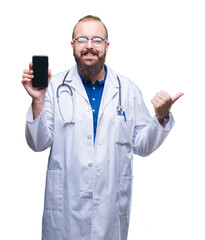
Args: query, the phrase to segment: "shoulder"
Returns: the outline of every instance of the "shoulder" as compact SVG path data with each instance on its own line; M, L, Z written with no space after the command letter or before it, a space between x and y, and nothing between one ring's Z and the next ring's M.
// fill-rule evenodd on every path
M117 79L121 80L120 81L121 87L130 93L137 94L141 95L141 91L137 85L131 80L127 77L118 73L109 67L107 65L108 72L108 76L114 80L116 85L118 86L119 84Z
M61 84L63 81L66 75L69 70L64 70L66 71L63 71L54 75L52 75L51 82L53 84L58 83L56 84Z
M68 73L71 74L76 74L77 69L75 64L74 66L69 69L63 71L54 75L52 75L51 81L51 85L56 86L54 87L58 86L63 83L64 80L68 74Z

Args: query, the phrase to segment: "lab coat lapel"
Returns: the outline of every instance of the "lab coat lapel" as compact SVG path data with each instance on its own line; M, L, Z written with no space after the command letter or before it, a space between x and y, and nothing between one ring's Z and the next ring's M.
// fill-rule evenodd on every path
M112 70L107 67L107 72L108 70L107 76L107 80L106 78L104 89L102 98L98 115L98 120L99 120L104 110L114 96L118 91L119 86L117 80L117 76L116 74L112 72ZM88 103L89 101L85 88L79 75L77 70L77 66L75 64L75 66L71 68L69 73L66 78L66 80L65 82L75 89Z
M103 94L99 111L98 116L98 122L104 110L111 100L115 95L118 91L118 86L116 80L117 82L117 76L113 76L110 71L112 70L108 69L107 78L105 82L105 84Z
M75 66L71 68L69 74L67 75L65 83L69 84L72 88L76 90L85 100L89 102L89 100L85 89L81 79L79 75L77 70L77 66L75 64Z

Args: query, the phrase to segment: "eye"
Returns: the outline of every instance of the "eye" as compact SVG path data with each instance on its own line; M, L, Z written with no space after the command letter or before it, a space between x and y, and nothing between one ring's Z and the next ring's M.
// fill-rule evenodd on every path
M100 43L104 40L102 38L98 37L94 37L93 39L92 37L92 42L99 43Z
M77 41L83 43L83 42L87 42L89 40L85 37L80 37L76 38Z

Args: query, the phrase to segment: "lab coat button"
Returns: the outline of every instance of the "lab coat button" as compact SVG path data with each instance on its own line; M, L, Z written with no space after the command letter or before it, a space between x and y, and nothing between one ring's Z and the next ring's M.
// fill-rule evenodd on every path
M91 163L89 163L88 166L91 167L94 165Z
M88 195L89 198L93 198L93 193L91 191Z
M90 136L89 134L87 137L88 140L91 140L92 138L91 134Z

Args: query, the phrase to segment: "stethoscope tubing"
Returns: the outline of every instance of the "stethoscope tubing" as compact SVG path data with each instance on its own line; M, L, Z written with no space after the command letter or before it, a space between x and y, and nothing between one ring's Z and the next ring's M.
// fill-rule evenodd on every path
M70 71L71 70L69 70L64 77L62 84L59 85L56 92L57 97L57 101L59 110L61 117L63 120L65 124L69 124L71 122L66 121L61 110L60 106L59 95L59 91L61 87L67 87L69 89L70 93L69 93L71 96L73 109L71 123L75 123L74 116L74 96L72 88L68 85L70 84L66 84L65 81L67 76Z
M66 83L65 83L67 75L69 74L70 70L68 70L64 77L62 84L59 85L56 92L57 97L57 101L59 110L61 117L63 120L65 124L71 123L75 123L74 116L74 96L73 91L70 85ZM61 87L66 87L68 88L70 93L69 93L71 96L73 108L72 118L71 122L66 121L64 117L63 116L60 106L59 97L59 92L60 88L63 88ZM117 107L117 114L119 115L123 115L123 110L121 104L121 82L118 76L117 77L119 88L119 105Z

